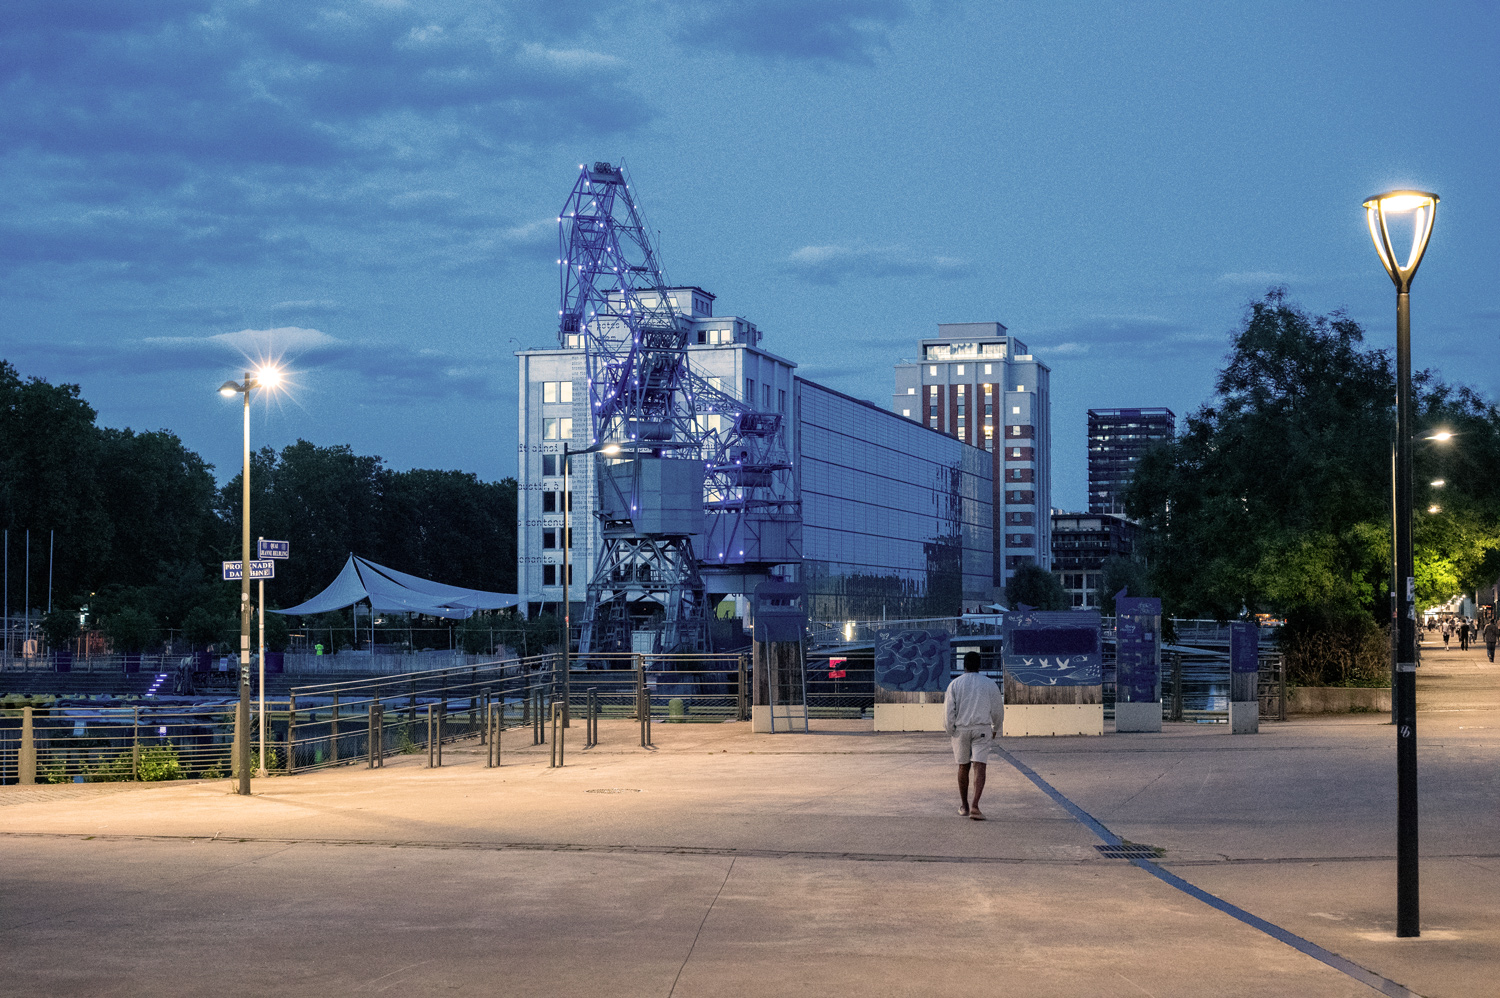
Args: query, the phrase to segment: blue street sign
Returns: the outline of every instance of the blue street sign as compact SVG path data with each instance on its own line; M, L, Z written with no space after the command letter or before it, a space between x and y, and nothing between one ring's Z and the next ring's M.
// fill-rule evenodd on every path
M275 562L270 560L252 560L250 563L251 579L270 579L275 577ZM242 576L242 561L222 561L223 581L239 581Z
M289 559L289 541L259 539L258 544L258 559Z

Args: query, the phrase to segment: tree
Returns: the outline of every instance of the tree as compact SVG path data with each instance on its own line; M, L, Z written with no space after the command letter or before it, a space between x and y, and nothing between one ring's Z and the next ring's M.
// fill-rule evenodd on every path
M1096 592L1096 602L1104 615L1115 614L1115 596L1123 589L1128 590L1128 595L1139 597L1151 595L1153 590L1149 582L1146 567L1143 563L1132 558L1114 555L1105 559L1102 566L1099 583Z
M1023 604L1042 610L1057 611L1069 609L1069 599L1057 576L1033 563L1026 563L1015 570L1005 590L1007 604L1013 609Z
M41 622L40 627L46 641L48 649L55 651L69 647L80 631L77 612L59 607L46 613Z
M159 642L160 632L155 621L148 613L134 607L125 607L103 618L103 630L116 652L140 653Z

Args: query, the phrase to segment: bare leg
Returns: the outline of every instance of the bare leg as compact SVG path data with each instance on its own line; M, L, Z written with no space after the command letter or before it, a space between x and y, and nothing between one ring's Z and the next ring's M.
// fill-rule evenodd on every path
M960 764L958 767L958 783L961 799L961 813L967 814L969 809L968 800L968 793L970 764Z
M976 762L972 764L974 769L974 789L971 808L977 812L985 784L987 768L987 763Z

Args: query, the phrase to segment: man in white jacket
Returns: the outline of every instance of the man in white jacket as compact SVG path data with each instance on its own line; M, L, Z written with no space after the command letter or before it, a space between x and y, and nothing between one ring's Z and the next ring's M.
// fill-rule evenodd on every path
M960 815L976 820L985 820L979 802L985 785L986 771L994 738L1003 728L1003 694L994 680L980 674L980 655L970 650L964 657L964 673L951 682L945 694L945 728L951 740L958 769L958 782L961 798ZM972 802L969 797L969 779L971 764L975 775Z

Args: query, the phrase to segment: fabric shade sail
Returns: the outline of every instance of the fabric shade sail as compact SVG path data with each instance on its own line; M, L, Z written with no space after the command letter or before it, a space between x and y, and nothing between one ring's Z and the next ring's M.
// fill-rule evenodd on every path
M342 571L323 592L298 606L272 611L285 615L308 615L346 608L365 601L377 612L414 613L453 619L467 619L476 610L493 610L516 606L520 601L517 595L469 589L430 581L376 564L351 553Z

